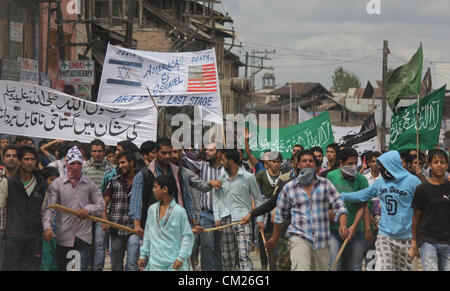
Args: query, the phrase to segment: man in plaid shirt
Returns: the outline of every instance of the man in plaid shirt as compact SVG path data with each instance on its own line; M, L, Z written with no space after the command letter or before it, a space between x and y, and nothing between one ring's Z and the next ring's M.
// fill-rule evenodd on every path
M300 153L299 164L299 176L286 184L279 195L274 223L274 230L273 237L265 243L268 249L272 249L279 239L281 234L284 222L290 220L290 224L288 231L290 237L291 259L291 270L308 270L327 271L329 263L329 242L330 234L329 221L330 217L328 211L331 204L334 215L334 220L340 222L339 233L344 240L347 235L347 211L343 202L339 197L339 193L330 181L315 174L316 167L313 152L306 150Z
M135 176L135 166L136 158L133 152L121 152L118 156L118 168L119 176L113 178L104 193L104 198L106 206L111 202L108 220L133 228L134 226L133 220L128 216L132 184ZM126 271L138 271L138 265L140 242L140 238L137 234L133 234L126 231L108 227L107 225L101 225L105 232L109 230L111 241L111 267L112 271L123 271L123 262L126 250L127 254L127 260L125 268ZM106 220L106 207L102 217Z

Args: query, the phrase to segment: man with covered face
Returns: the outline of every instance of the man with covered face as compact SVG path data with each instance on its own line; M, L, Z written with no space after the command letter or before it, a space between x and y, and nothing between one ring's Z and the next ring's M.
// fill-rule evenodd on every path
M90 251L92 240L92 225L91 221L87 220L88 215L100 216L105 208L105 204L101 193L96 184L91 180L82 175L82 166L83 158L81 153L75 145L67 152L66 159L66 163L67 175L61 176L52 182L48 190L48 205L55 204L60 204L78 211L75 217L70 214L59 212L49 208L45 210L43 219L44 233L44 238L48 243L55 235L52 230L53 223L56 215L56 227L57 231L56 238L56 257L59 269L63 271L67 270L69 262L67 254L74 250L79 252L80 256L80 265L75 267L76 270L86 271L89 265Z
M299 173L297 177L286 184L281 191L277 200L277 205L274 223L273 236L266 243L266 248L269 250L275 246L281 236L284 222L289 221L290 225L287 231L289 235L290 243L291 270L296 271L323 271L328 270L330 249L329 244L330 240L329 235L329 206L332 205L334 216L334 221L339 221L340 225L339 229L339 233L344 240L347 236L347 211L343 202L339 197L339 193L329 180L321 177L316 174L316 164L313 152L307 150L299 152L299 162L298 160Z
M361 271L364 249L364 238L363 229L364 231L363 219L366 203L354 203L346 202L345 205L348 211L347 225L348 231L348 243L339 261L336 266L336 271ZM357 151L350 147L346 147L339 153L338 157L340 168L330 172L326 178L331 181L339 193L358 191L368 187L368 182L366 178L357 171L358 155ZM338 233L339 226L336 222L331 222L330 227L331 232L330 243L330 266L333 264L344 241Z
M411 247L413 210L411 205L416 187L422 183L418 178L407 171L402 165L400 155L398 151L389 151L378 158L377 163L382 178L377 179L371 186L360 191L349 193L341 193L342 198L345 202L358 203L368 201L375 197L379 196L381 204L381 219L379 225L379 230L376 241L376 257L375 270L389 271L392 270L412 270L412 261L408 255L409 248Z

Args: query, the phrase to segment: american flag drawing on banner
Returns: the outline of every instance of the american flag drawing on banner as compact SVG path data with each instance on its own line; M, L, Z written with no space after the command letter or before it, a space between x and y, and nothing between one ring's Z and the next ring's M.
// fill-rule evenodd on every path
M189 66L189 77L188 81L187 92L217 92L217 84L216 71L215 64L204 64L206 65Z

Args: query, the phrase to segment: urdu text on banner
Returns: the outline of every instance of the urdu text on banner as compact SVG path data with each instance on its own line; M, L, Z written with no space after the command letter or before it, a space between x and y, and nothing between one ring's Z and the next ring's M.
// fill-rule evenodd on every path
M116 145L118 141L129 140L138 145L148 140L156 141L157 133L157 111L153 104L146 102L146 106L131 104L119 104L112 106L88 101L65 94L49 88L18 82L0 80L0 132L7 134L24 135L35 137L55 139L74 140L88 143L97 138L109 145Z
M149 95L147 87L158 106L195 106L207 109L203 111L203 120L223 124L219 82L215 52L214 48L195 52L179 52L171 53L143 51L118 47L108 44L99 89L97 102L111 104L125 104L138 103L143 100L148 101Z

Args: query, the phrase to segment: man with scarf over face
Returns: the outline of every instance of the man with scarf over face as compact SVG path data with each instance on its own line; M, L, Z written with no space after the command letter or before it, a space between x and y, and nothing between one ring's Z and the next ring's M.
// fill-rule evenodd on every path
M339 261L336 266L336 271L361 271L364 250L363 219L366 203L352 203L346 202L345 206L348 212L347 224L348 232L348 243ZM326 178L331 181L339 193L358 191L368 187L368 182L366 178L357 171L358 155L357 151L350 146L340 151L338 157L340 168L329 172ZM330 267L334 262L341 247L344 242L338 233L339 225L331 221L330 228L331 232L330 243Z
M387 271L400 270L412 270L412 262L408 255L408 252L411 245L412 231L412 223L413 211L411 205L416 187L422 183L418 178L407 171L402 165L400 155L398 151L393 150L383 154L377 160L377 164L380 170L382 178L378 179L369 187L359 191L350 193L341 193L342 199L346 202L358 203L368 201L375 197L379 197L381 204L381 219L379 223L379 230L375 244L376 250L376 257L375 270Z
M90 251L90 246L92 242L92 224L90 220L87 220L88 215L100 216L105 208L105 204L101 192L93 181L82 175L82 155L78 148L74 146L67 152L66 161L67 176L60 177L53 181L48 190L48 205L55 204L59 204L73 209L77 211L76 217L70 214L60 212L56 213L53 209L47 208L44 213L43 223L44 229L44 239L48 241L55 236L52 230L52 224L56 215L56 227L57 231L56 240L57 245L56 252L56 257L60 270L63 271L74 268L77 270L86 271L89 265ZM77 259L74 260L75 266L69 265L69 261L72 256L69 252L74 250L78 252L73 252L76 258L79 253L80 262L77 266Z
M328 208L331 203L334 216L334 221L339 221L340 225L339 229L339 233L344 240L347 236L347 211L342 200L339 199L339 193L330 181L315 174L316 170L316 165L313 152L306 150L299 153L300 158L298 163L299 173L297 177L286 184L281 191L278 198L274 224L273 237L266 242L266 248L269 249L273 248L279 239L282 232L283 223L290 218L290 225L288 229L288 233L290 237L291 253L291 270L296 271L306 271L310 270L325 271L328 269L329 259L329 243L330 237Z

